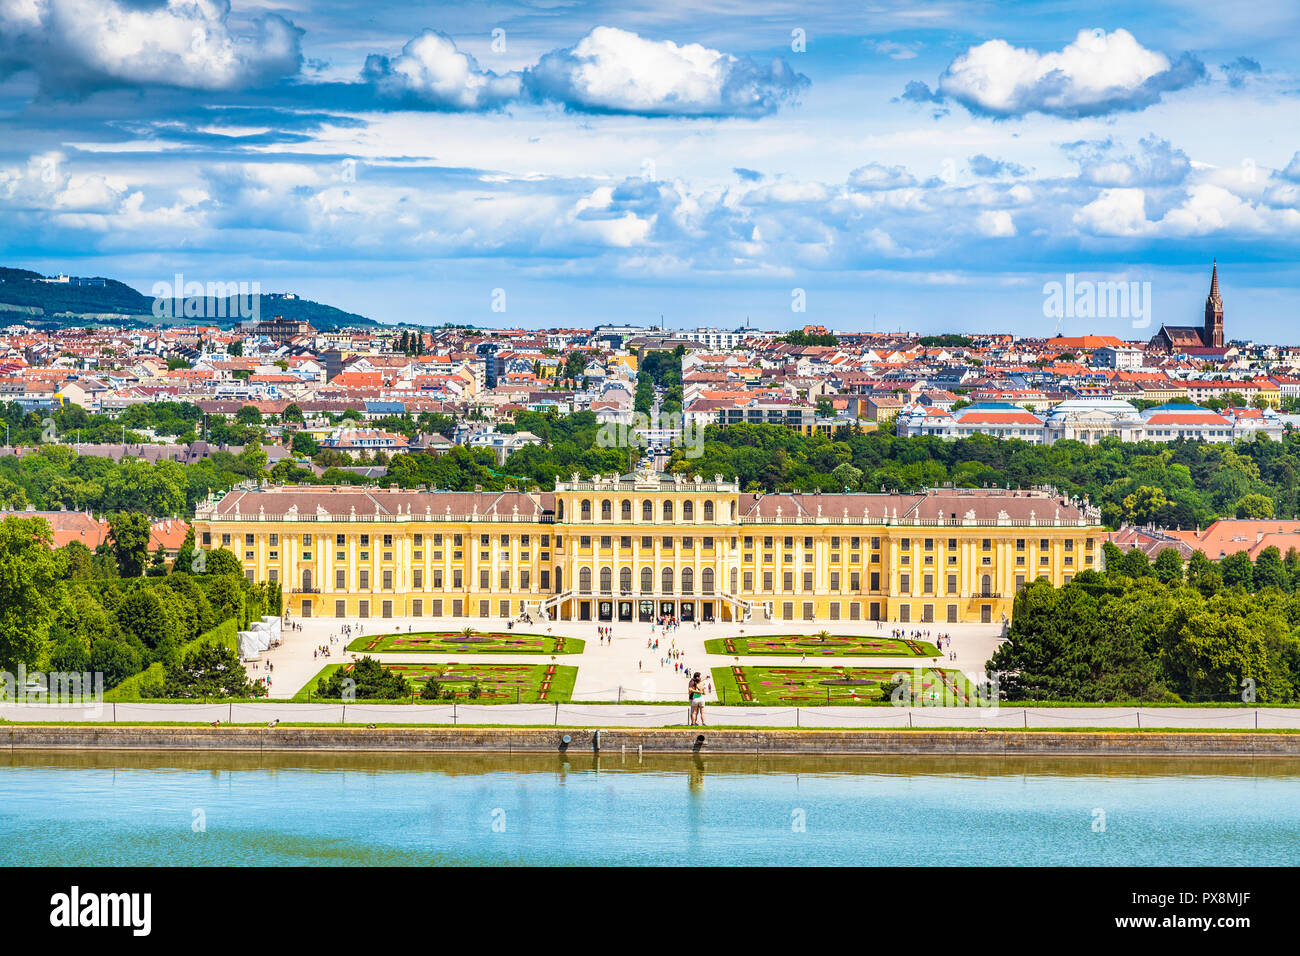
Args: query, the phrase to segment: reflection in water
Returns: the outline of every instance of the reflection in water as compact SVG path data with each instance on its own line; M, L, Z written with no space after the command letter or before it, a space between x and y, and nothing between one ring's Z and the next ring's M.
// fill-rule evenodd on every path
M0 754L0 865L63 864L627 864L873 864L882 860L931 865L985 863L1281 865L1300 862L1300 806L1291 798L1300 775L1300 759L856 756L789 757L704 754L604 754L578 749L562 753L518 754L27 752ZM203 812L205 833L191 832L196 810ZM1105 809L1106 829L1093 829L1097 808Z

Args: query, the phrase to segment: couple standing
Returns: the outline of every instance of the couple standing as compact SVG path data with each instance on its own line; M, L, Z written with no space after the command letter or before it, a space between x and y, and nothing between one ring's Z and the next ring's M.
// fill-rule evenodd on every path
M689 682L688 687L690 726L705 725L703 709L705 693L701 673L696 671Z

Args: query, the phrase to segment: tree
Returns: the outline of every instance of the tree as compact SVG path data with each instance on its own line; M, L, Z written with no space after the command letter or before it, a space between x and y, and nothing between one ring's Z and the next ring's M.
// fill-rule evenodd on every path
M236 423L244 425L257 425L262 423L262 416L255 406L245 405L240 408L236 414L235 419Z
M1175 690L1186 700L1238 700L1242 680L1248 678L1261 685L1268 681L1269 673L1263 635L1254 631L1241 618L1225 618L1215 613L1203 612L1191 616L1183 627L1179 629L1174 640L1166 640L1164 649L1174 680Z
M1268 519L1274 517L1274 503L1272 499L1264 495L1256 493L1252 493L1244 496L1236 502L1235 511L1236 517L1240 519Z
M144 514L119 512L110 518L110 533L113 551L122 577L139 577L144 573L151 533L150 522Z
M1273 587L1284 591L1289 590L1290 581L1279 550L1276 546L1269 546L1261 551L1256 559L1252 575L1252 585L1256 590L1268 587Z
M237 556L229 550L224 548L219 548L206 553L203 572L212 575L243 575L243 568Z
M322 677L317 683L317 692L321 697L343 699L346 692L350 699L362 700L373 699L399 699L412 696L410 682L399 673L386 669L374 658L366 656L356 662L350 670L340 667L327 677Z
M300 423L304 421L304 416L300 406L296 403L290 403L285 409L282 414L282 420L287 422L291 421Z
M1248 552L1241 551L1223 558L1219 563L1219 570L1224 584L1229 587L1238 586L1248 591L1253 588L1253 568Z
M264 685L249 680L245 670L234 651L216 640L203 642L185 653L180 661L167 665L161 686L140 689L142 696L165 698L238 698L264 696L266 692Z
M8 516L0 522L0 670L14 672L20 664L31 667L38 663L45 648L61 589L60 568L52 550L52 533L45 519Z
M180 644L182 635L176 632L175 622L159 595L152 586L136 588L124 598L117 610L116 618L119 628L132 638L154 651L165 648L168 644Z
M1183 564L1177 550L1173 548L1164 548L1158 554L1153 567L1155 576L1162 584L1169 585L1183 582Z
M161 577L167 574L166 552L163 546L160 542L152 556L147 572L148 576L153 577Z

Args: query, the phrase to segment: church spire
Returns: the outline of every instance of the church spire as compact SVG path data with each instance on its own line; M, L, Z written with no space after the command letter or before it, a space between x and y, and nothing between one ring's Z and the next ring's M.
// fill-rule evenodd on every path
M1220 348L1224 346L1224 316L1223 303L1219 291L1217 275L1217 258L1213 266L1212 273L1211 288L1205 304L1204 321L1203 329L1201 338L1204 345L1209 347Z

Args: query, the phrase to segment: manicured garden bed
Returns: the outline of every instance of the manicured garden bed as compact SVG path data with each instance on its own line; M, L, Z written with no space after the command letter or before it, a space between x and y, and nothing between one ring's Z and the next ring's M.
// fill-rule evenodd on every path
M731 655L836 656L940 657L941 653L933 643L922 641L882 636L829 634L824 640L816 634L798 634L794 635L761 635L720 638L705 641L706 653Z
M468 634L463 631L423 631L407 633L387 633L357 637L348 646L347 650L361 652L411 652L467 654L480 653L577 654L584 650L584 640L558 635L544 635L520 633L511 631L474 631Z
M888 705L892 702L883 692L883 687L891 685L896 674L905 674L911 681L916 705L975 704L973 688L958 670L926 667L786 667L729 666L711 668L720 703L730 704L747 703L793 706L842 705Z
M415 697L385 703L411 702L418 703L442 703L421 696L426 681L436 675L441 689L455 691L456 702L480 704L568 702L571 698L578 667L546 664L461 663L439 664L386 664L385 669L399 673L413 683ZM294 697L294 701L332 702L317 693L317 682L340 668L351 669L351 663L329 664L312 678ZM479 696L471 700L470 692L476 680L479 686Z

